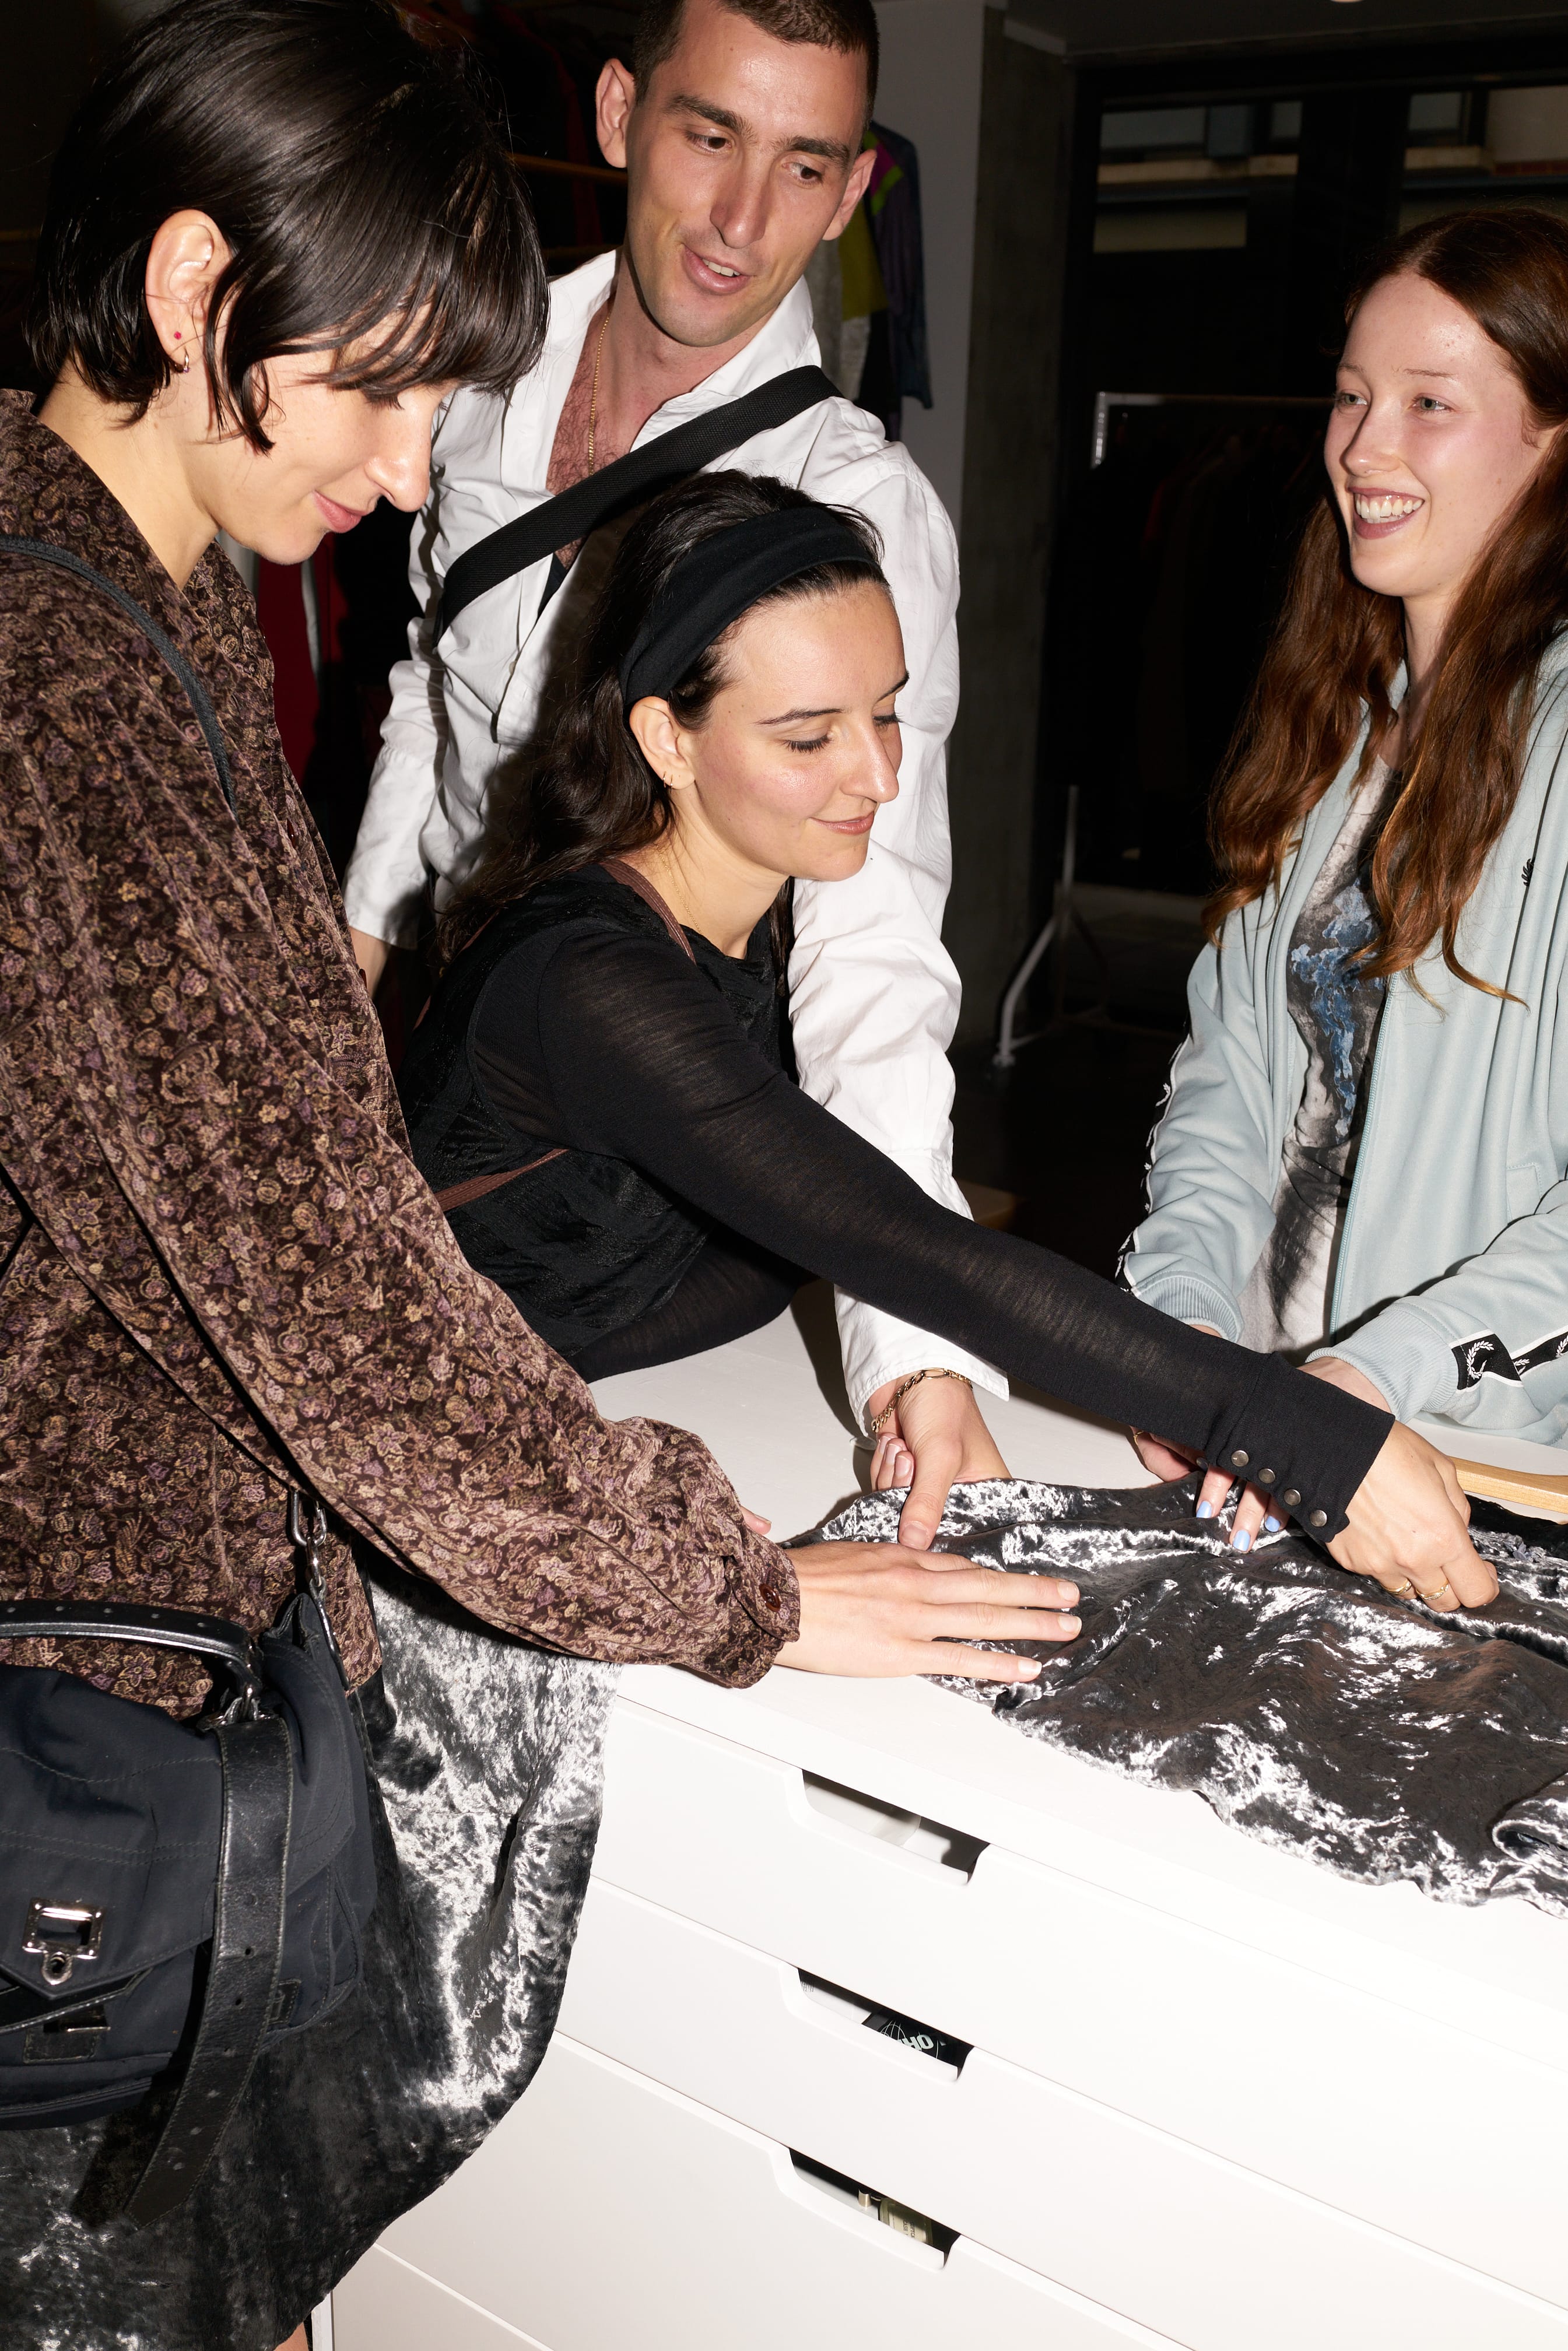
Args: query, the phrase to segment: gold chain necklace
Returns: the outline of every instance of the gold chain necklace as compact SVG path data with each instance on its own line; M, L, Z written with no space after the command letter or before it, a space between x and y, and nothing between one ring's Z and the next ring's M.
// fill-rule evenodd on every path
M594 469L598 391L602 348L611 306L607 302L596 342L592 380L587 449L587 471L591 475Z

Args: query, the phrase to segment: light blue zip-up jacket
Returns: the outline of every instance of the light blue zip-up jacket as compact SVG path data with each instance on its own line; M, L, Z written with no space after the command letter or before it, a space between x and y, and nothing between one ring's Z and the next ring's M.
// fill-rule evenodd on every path
M1377 1036L1362 1140L1337 1258L1330 1321L1333 1352L1368 1374L1401 1419L1427 1415L1551 1444L1568 1433L1568 640L1559 640L1542 667L1525 770L1514 810L1459 923L1458 960L1521 1000L1509 1003L1456 979L1436 948L1389 983ZM1301 1100L1307 1053L1287 1008L1287 958L1299 914L1346 813L1361 744L1310 817L1281 885L1228 919L1218 949L1202 953L1188 982L1191 1034L1176 1056L1166 1101L1152 1141L1148 1214L1129 1243L1123 1275L1138 1296L1171 1315L1240 1337L1239 1299L1270 1233L1284 1142Z

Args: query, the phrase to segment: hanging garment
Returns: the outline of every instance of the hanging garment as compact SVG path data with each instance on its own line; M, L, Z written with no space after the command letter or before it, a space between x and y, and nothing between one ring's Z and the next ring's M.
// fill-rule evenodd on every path
M864 204L888 307L893 381L896 398L915 398L927 409L932 407L918 160L915 144L884 126L873 122L877 153Z
M887 298L863 202L856 209L839 241L842 319L840 344L840 378L847 396L863 406L862 387L874 320L886 313Z
M954 1488L936 1546L1007 1571L1065 1573L1080 1584L1082 1633L1071 1645L1008 1645L1043 1662L1039 1681L1022 1686L942 1680L1024 1733L1152 1785L1196 1791L1231 1826L1369 1884L1407 1879L1435 1897L1469 1903L1511 1893L1568 1916L1568 1531L1475 1504L1470 1532L1501 1587L1490 1607L1437 1615L1345 1572L1295 1535L1260 1536L1247 1555L1229 1551L1224 1521L1197 1521L1193 1483L1107 1492L998 1479ZM894 1541L903 1495L863 1497L810 1540Z
M857 404L880 420L890 443L900 438L902 402L895 379L889 293L883 279L869 189L840 240L843 322L840 339L841 377ZM864 143L873 153L873 185L880 170L885 186L892 162L869 131Z
M263 558L257 559L256 615L272 661L274 710L283 750L297 782L303 782L315 743L319 705L319 664L305 581L305 563L278 564Z
M368 544L395 549L392 566L371 564L379 579L363 600L374 604L400 587L394 565L407 541L408 519L383 502L350 534L329 534L306 561L280 566L250 552L258 623L272 660L274 712L285 755L338 869L351 848L369 779L368 728L359 690L347 667L346 643L360 622L345 586L345 553L358 532L366 535L359 549L361 580ZM386 645L377 684L382 686L399 648ZM398 639L407 636L400 599ZM373 712L371 726L378 722L385 699Z
M0 2342L78 2351L273 2351L393 2220L441 2186L522 2094L549 2043L598 1831L602 1736L616 1669L538 1650L487 1629L429 1583L368 1562L386 1673L359 1697L371 1765L379 1899L364 1935L362 1982L332 2019L263 2052L241 2109L187 2205L139 2231L119 2210L147 2149L148 2123L139 2111L68 2126L5 2134L6 2192L0 2203Z
M804 281L810 298L813 325L822 367L840 391L848 396L852 391L841 371L841 348L843 329L841 259L839 240L821 242L807 266Z

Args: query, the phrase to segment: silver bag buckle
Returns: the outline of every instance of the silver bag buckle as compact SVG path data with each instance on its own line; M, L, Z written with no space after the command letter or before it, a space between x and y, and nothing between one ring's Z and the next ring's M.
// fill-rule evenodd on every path
M90 1907L34 1900L29 1910L23 1951L44 1957L40 1972L46 1984L55 1989L69 1981L77 1961L97 1960L100 1953L105 1910ZM68 1940L61 1929L74 1930Z

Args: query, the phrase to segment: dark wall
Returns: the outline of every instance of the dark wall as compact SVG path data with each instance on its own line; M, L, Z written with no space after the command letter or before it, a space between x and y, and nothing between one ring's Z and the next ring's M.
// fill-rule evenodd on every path
M92 0L45 0L45 5L6 10L4 74L0 74L0 228L12 233L36 227L41 216L49 164L66 123L91 76L95 48Z
M1057 57L1006 37L1001 12L987 9L961 536L962 596L959 612L962 698L949 766L955 878L944 934L964 981L961 1040L987 1036L1009 973L1027 943L1046 580L1057 462L1056 423L1073 78Z
M90 79L95 59L95 27L91 0L43 0L43 5L6 10L4 72L0 74L0 384L24 384L30 380L21 336L21 323L36 251L31 235L41 220L49 164L66 123Z

